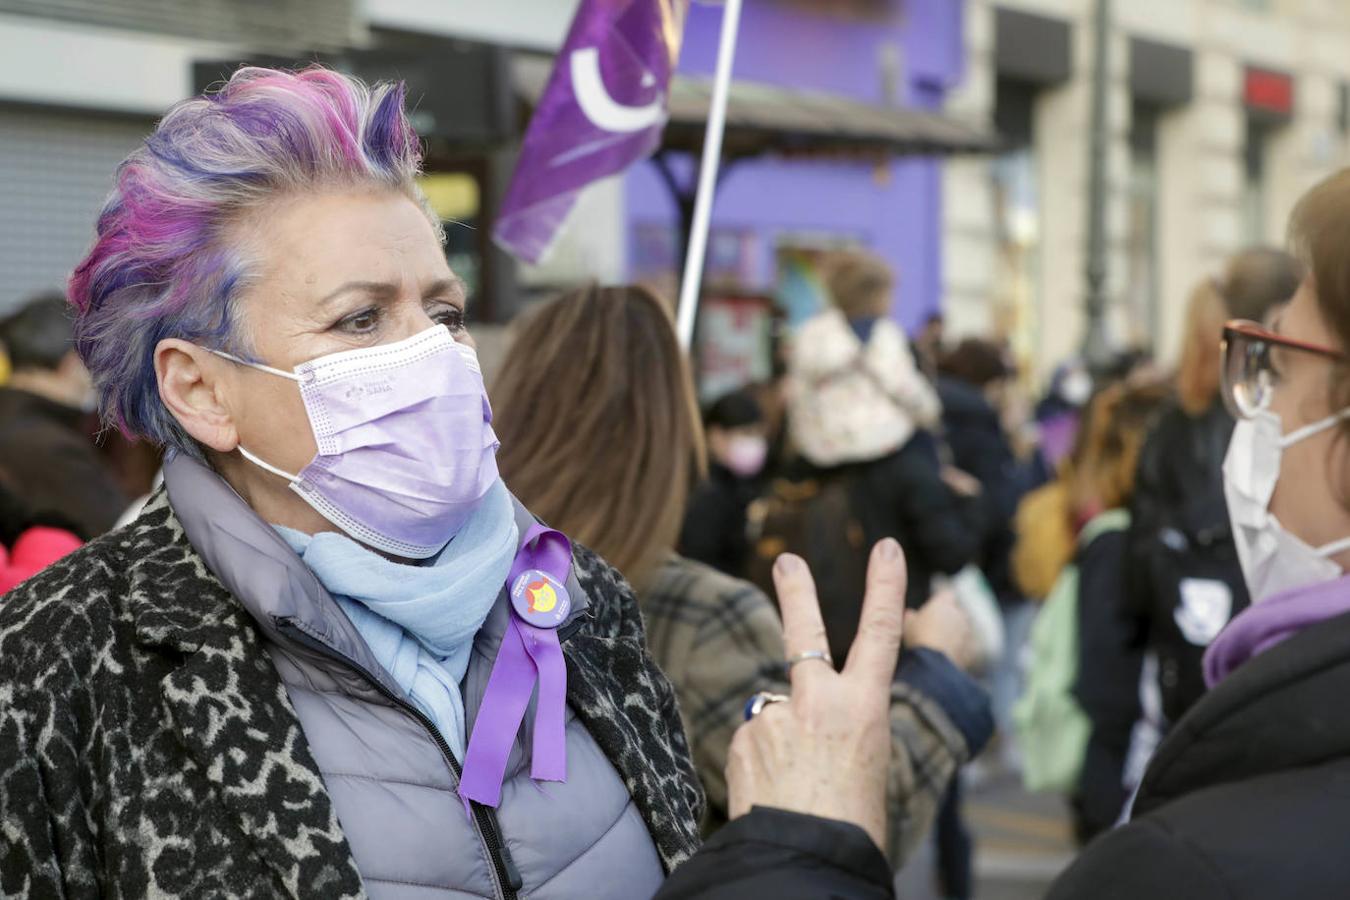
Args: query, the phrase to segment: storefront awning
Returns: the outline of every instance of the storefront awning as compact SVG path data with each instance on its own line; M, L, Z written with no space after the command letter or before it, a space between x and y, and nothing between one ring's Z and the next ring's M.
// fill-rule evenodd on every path
M934 155L993 152L1000 146L997 134L948 116L910 108L871 105L837 95L736 80L729 88L723 156L730 160L766 155L851 156ZM670 119L664 131L663 149L697 153L701 150L712 91L712 79L675 75L668 100ZM545 89L553 64L553 57L517 53L512 62L513 79L520 99L531 108Z

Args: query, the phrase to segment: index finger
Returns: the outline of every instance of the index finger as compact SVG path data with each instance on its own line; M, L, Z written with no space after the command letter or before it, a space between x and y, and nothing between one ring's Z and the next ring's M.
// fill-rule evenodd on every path
M813 578L805 561L793 554L786 553L779 556L773 567L773 573L783 625L785 657L789 660L807 651L828 650L828 640L820 609ZM788 677L795 689L826 672L828 663L812 660L802 664L789 666Z
M907 570L903 552L895 539L887 538L874 545L868 564L865 594L857 633L844 668L845 676L861 678L881 686L888 686L894 677L902 637L907 581Z

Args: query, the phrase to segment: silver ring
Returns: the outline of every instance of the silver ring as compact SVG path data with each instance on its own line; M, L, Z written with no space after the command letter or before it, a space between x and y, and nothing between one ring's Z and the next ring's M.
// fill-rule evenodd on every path
M809 650L795 655L787 660L786 666L789 670L794 666L799 663L810 660L820 660L826 663L832 668L834 667L834 662L831 655L828 650Z
M790 698L786 695L762 691L751 696L745 707L744 716L745 720L749 721L759 714L766 706L775 703L787 702Z

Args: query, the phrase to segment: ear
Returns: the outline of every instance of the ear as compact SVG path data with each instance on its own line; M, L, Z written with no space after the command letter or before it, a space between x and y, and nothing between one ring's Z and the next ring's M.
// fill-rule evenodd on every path
M221 453L231 453L238 445L237 429L224 398L223 367L228 364L199 346L180 339L165 339L156 344L154 360L159 392L162 402L187 433L204 446Z

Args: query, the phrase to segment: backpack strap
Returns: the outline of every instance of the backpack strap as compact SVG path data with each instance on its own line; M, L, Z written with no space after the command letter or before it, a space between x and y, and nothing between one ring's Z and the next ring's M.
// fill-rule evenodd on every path
M1080 549L1085 547L1104 534L1127 530L1131 522L1130 511L1126 508L1117 508L1108 510L1097 515L1082 528L1077 539L1077 544Z

